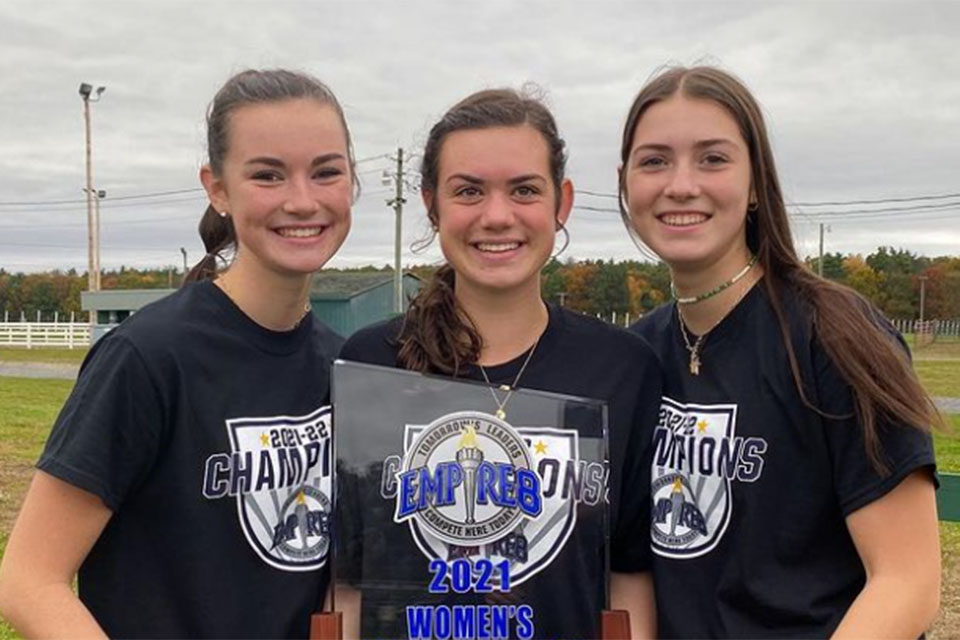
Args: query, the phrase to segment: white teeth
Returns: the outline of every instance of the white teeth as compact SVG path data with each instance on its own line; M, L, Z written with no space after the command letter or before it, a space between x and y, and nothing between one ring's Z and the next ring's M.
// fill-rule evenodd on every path
M318 236L323 232L323 227L310 227L308 228L281 228L276 231L282 236L285 237L304 238Z
M521 244L518 242L510 242L506 243L477 243L476 246L480 251L489 252L503 252L512 250L518 248Z
M708 219L707 215L700 213L684 213L680 214L666 214L660 217L661 221L670 226L689 226L702 223Z

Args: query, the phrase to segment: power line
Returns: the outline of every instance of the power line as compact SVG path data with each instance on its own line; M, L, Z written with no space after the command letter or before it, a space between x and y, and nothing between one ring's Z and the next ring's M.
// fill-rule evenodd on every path
M618 195L614 194L598 192L585 189L575 189L576 194L582 194L594 196L607 198L618 199L619 197Z
M122 196L112 196L105 202L146 199L164 196L205 191L200 187L196 188L180 189ZM0 202L0 206L42 206L72 204L86 204L87 200L85 199L40 201Z
M864 215L883 214L902 214L916 212L939 210L960 207L960 202L923 205L869 209L855 209L840 211L818 212L794 212L805 216L818 219L828 217L832 220L847 217L859 217Z
M948 194L924 195L908 197L891 197L885 198L839 201L805 202L787 202L786 206L804 206L808 207L829 206L843 206L852 205L898 203L919 201L940 200L956 198L960 198L960 193L946 193ZM614 199L620 199L617 194L601 192L585 189L576 189L576 193L599 197Z
M830 202L829 201L805 203L801 202L792 203L788 203L788 206L838 206L868 204L878 204L933 200L937 200L955 198L960 198L960 193L953 193L951 194L929 195L898 198L886 198L876 199L840 201Z
M390 159L390 154L386 153L376 155L367 157L360 159L355 160L354 164L358 165L364 163L378 159L382 159L385 158Z
M69 245L38 243L20 243L0 242L0 246L24 247L37 248L48 248L69 249L86 250L86 245ZM121 250L149 251L154 252L170 253L170 249L162 249L155 247L149 247L129 246L125 245L123 246L103 246L102 249Z

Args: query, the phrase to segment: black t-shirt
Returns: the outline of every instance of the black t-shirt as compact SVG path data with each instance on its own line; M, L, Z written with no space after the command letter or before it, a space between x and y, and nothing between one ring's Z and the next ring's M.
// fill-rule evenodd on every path
M659 352L664 369L664 396L652 447L651 484L651 540L660 637L828 637L865 584L865 572L846 525L844 517L886 494L913 470L935 466L931 438L917 429L881 423L879 434L890 475L879 475L866 456L861 428L853 416L852 392L813 334L811 315L788 289L780 295L808 400L826 413L846 419L828 419L805 406L795 385L779 325L762 282L704 339L699 376L689 374L689 355L680 332L675 304L664 305L633 327Z
M648 534L648 467L643 460L657 414L661 389L661 375L657 359L645 341L601 321L551 305L548 325L518 383L519 387L604 400L608 407L610 474L608 483L611 517L610 569L622 572L648 571L650 562ZM598 611L603 608L604 586L601 575L588 569L597 565L579 551L576 531L549 565L528 582L498 596L501 601L534 603L536 637L585 637L594 622L582 618L581 611ZM385 366L397 366L397 340L402 320L397 319L358 331L345 344L340 358ZM390 614L405 622L396 591L375 595L376 605L369 597L376 587L364 584L364 637L388 637L406 633L408 629L383 622ZM399 540L376 545L391 547L396 551L389 560L391 577L425 574L427 563L410 541L400 550ZM524 353L509 362L485 368L491 383L512 384L528 354ZM474 380L484 380L478 367L469 365L459 377ZM365 573L372 576L378 571L365 558ZM411 538L405 527L397 527L400 536ZM379 606L388 609L382 617L372 610ZM429 598L419 583L415 585L425 600Z
M110 637L307 637L310 613L317 610L327 587L328 524L331 484L329 368L342 340L308 314L294 331L275 332L262 328L243 314L221 290L208 281L190 285L136 313L99 341L85 360L77 384L59 416L37 467L101 498L114 513L79 570L79 596Z

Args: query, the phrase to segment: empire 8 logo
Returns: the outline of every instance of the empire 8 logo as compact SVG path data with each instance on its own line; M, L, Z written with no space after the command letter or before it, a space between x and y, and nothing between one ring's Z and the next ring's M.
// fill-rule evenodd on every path
M381 496L395 500L394 522L407 523L417 545L427 558L448 562L457 558L505 560L511 561L511 584L518 585L550 564L560 552L576 524L578 501L596 504L605 497L606 467L601 463L580 461L577 430L544 427L515 427L492 415L474 410L447 414L427 425L406 425L404 437L404 455L384 459Z
M212 454L206 459L202 493L208 500L235 497L239 522L249 545L263 561L275 568L287 571L311 571L323 566L329 553L332 485L332 463L331 411L328 405L306 415L238 418L225 421L232 451Z

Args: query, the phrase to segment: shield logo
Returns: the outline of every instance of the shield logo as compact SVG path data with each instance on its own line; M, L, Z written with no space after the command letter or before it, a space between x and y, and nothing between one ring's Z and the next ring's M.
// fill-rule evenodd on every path
M725 533L732 514L732 481L735 474L730 472L731 465L736 466L739 449L735 439L737 406L733 404L704 405L679 403L664 396L661 406L659 423L654 433L651 485L651 549L660 556L678 559L695 558L706 554L716 547Z
M332 472L331 410L328 405L306 415L231 419L226 422L231 445L231 486L235 488L238 516L246 539L260 558L273 567L289 571L311 571L323 566L327 558L330 544Z
M410 466L421 464L434 469L448 461L456 461L463 470L484 460L505 463L513 459L516 468L534 472L538 479L539 509L535 515L487 503L470 505L474 490L468 488L470 471L463 471L453 502L438 516L400 518L399 495L396 522L407 522L417 546L428 559L452 560L456 558L488 559L496 563L509 560L511 585L521 584L549 565L560 552L575 527L577 516L577 506L587 467L580 462L577 430L542 427L515 427L494 416L478 412L463 412L443 417L429 425L406 425L404 436L404 461ZM450 421L465 419L472 423L463 428ZM602 487L595 491L597 500L604 498ZM499 578L495 576L491 582L499 588Z

